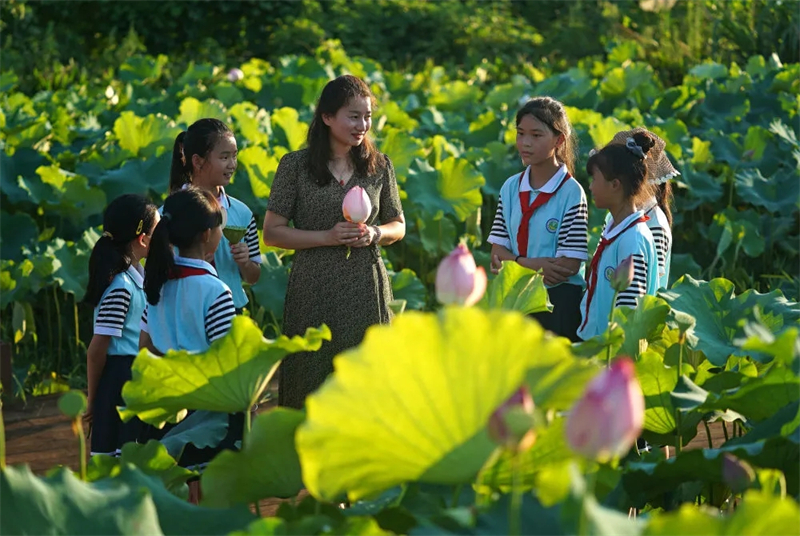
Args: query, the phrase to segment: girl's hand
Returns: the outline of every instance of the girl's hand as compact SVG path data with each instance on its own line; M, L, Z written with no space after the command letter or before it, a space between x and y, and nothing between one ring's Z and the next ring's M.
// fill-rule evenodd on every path
M368 246L372 244L378 234L372 226L368 226L364 224L358 224L364 228L365 234L350 246L353 247L359 248Z
M352 246L368 232L366 229L366 225L347 222L340 222L328 231L330 245L345 245Z
M240 266L245 266L250 259L249 250L247 244L241 241L235 244L231 244L230 248L234 261Z
M493 274L497 275L502 267L502 262L499 257L498 255L494 254L491 258L491 265L490 269Z
M544 277L544 283L549 286L553 286L567 281L570 276L573 275L573 270L559 264L552 260L542 260L541 265Z

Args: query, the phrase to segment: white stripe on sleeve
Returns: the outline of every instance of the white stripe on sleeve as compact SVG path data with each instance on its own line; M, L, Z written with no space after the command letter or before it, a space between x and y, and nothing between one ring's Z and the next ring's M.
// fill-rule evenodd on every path
M250 260L256 263L261 263L261 256L259 246L259 240L255 216L253 216L247 228L244 239L248 247L248 251L250 256Z
M131 294L126 288L117 288L108 292L99 305L99 308L94 327L94 334L107 335L115 337L121 337L131 300Z
M497 208L495 216L487 242L511 249L511 244L509 234L504 219L503 212L502 197L499 195Z
M581 199L580 203L572 207L565 214L559 232L556 257L566 257L584 260L588 260L588 208L585 199Z
M149 304L146 304L141 318L140 325L140 329L141 331L149 334L148 323L148 316Z
M205 316L205 330L209 343L223 336L230 330L232 318L235 316L235 307L233 301L231 292L228 290L219 295L209 308Z

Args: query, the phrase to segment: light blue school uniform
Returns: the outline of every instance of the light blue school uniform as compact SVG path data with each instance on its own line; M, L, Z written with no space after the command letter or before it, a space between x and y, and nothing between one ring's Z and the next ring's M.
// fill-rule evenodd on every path
M226 194L224 188L220 188L221 194L217 199L224 210L224 219L223 226L246 228L245 236L242 240L247 244L251 261L260 264L262 260L259 247L259 240L255 218L251 210L242 202ZM230 250L230 241L223 235L214 257L214 265L221 280L227 284L232 293L234 304L237 309L243 308L250 301L242 286L243 282L238 264L236 263ZM163 205L158 211L163 214ZM179 254L176 248L175 255ZM189 187L188 183L184 188Z
M552 178L541 188L536 190L531 187L529 178L530 168L507 179L501 189L497 210L488 242L506 247L515 255L520 255L517 241L519 228L523 218L520 196L520 192L530 192L530 204L534 203L539 194L556 192L546 203L535 210L529 222L528 242L526 258L545 258L566 257L586 261L588 257L588 208L585 193L581 186L568 172L566 166L562 165ZM585 283L584 273L586 268L582 263L579 271L565 282L583 287Z
M647 294L655 295L658 287L657 256L652 234L645 222L632 223L644 215L643 211L637 211L611 229L612 219L604 229L601 237L612 241L603 251L597 263L597 284L592 290L591 285L592 277L589 273L589 287L581 303L582 322L577 334L581 339L586 340L602 333L607 329L614 293L611 282L614 271L623 260L632 255L634 263L634 277L631 285L617 296L615 307L625 306L636 307L639 297Z
M116 275L102 296L100 301L94 310L94 334L111 336L108 352L108 356L123 355L128 356L137 355L139 351L140 320L146 305L146 299L143 287L143 271L140 264L134 263L127 270Z
M658 274L658 288L668 288L671 262L672 240L671 228L666 215L660 207L655 199L652 199L645 204L643 209L646 215L649 219L646 223L652 234L657 256ZM610 213L607 213L605 222L606 226L611 219Z
M141 330L149 334L154 347L162 353L170 349L197 352L205 351L214 340L223 336L229 331L235 310L230 289L218 276L214 267L204 261L176 256L175 262L179 269L183 267L201 274L169 279L162 288L159 302L155 305L148 303L141 318Z

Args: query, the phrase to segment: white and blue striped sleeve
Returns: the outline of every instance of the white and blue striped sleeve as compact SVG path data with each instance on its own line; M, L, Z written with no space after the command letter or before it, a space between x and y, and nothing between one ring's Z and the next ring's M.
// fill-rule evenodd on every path
M634 276L631 285L626 289L618 294L615 307L626 306L634 308L637 306L639 298L647 293L647 276L648 266L644 255L640 253L633 254L634 272Z
M244 239L247 246L251 261L258 263L262 262L259 246L259 240L255 216L253 216L246 230Z
M232 296L230 290L226 290L218 296L208 309L204 319L206 335L209 343L210 343L223 336L230 330L232 320L235 315L235 308Z
M148 316L149 304L146 304L140 321L140 329L141 331L149 334L148 323Z
M659 277L663 276L666 271L666 259L669 249L669 238L664 228L660 226L655 226L650 228L653 237L655 249L657 254L658 266L658 271Z
M499 196L497 208L495 216L487 242L504 247L511 250L511 243L508 231L504 220L503 211L502 196Z
M116 337L121 337L131 300L131 294L126 288L115 288L108 292L99 305L98 313L94 325L94 334Z
M588 207L585 195L579 187L580 196L571 196L569 207L564 216L559 231L556 253L556 257L565 257L577 259L585 261L588 260Z

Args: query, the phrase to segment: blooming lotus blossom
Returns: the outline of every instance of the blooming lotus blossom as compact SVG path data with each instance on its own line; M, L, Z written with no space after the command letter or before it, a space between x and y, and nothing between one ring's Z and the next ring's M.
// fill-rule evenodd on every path
M442 260L438 267L436 277L436 295L439 302L443 304L455 304L469 306L474 305L482 298L487 286L487 276L483 267L477 267L474 258L464 243L457 247L446 257Z
M618 292L621 292L629 288L632 283L634 276L634 267L633 256L631 255L622 260L616 269L615 269L611 278L611 282L612 288Z
M628 357L621 357L613 362L610 368L602 371L589 383L585 392L572 408L567 419L566 434L569 445L575 451L589 458L604 461L624 455L632 446L643 428L645 407L643 393L636 377L633 361Z
M371 214L372 208L371 202L365 190L359 186L355 186L349 190L344 199L342 208L344 217L347 221L354 223L365 223Z
M229 71L227 76L229 81L234 82L236 82L243 79L244 78L244 74L242 70L238 68L234 68Z
M530 449L534 444L536 436L533 426L533 420L534 402L527 388L523 386L518 390L506 401L491 414L488 425L488 432L491 439L497 444L510 450L523 451Z

